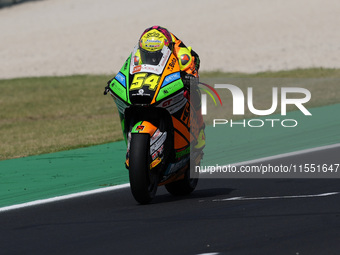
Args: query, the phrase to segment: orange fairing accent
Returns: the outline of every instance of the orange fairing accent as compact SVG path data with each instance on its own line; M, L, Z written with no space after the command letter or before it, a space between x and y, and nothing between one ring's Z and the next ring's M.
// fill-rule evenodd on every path
M150 137L154 134L157 129L158 128L154 126L154 125L147 121L143 121L141 124L141 126L145 127L142 129L144 130L140 130L139 133L145 133L150 134Z
M188 145L188 143L176 130L174 133L174 148L177 150L182 148Z
M169 58L168 62L164 69L164 70L160 79L156 90L155 95L151 103L152 104L156 102L156 98L158 94L162 84L166 76L170 74L180 70L180 66L179 65L178 60L174 54L172 53ZM171 66L172 65L174 66Z
M188 129L184 124L174 117L172 117L174 128L175 129L174 136L174 144L175 149L180 149L184 147L189 145L190 137L190 133Z

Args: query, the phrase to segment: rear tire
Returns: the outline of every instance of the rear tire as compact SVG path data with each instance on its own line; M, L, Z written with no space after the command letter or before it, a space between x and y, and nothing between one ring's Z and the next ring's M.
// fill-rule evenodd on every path
M191 194L195 189L197 185L198 181L198 174L195 174L195 176L190 176L190 168L188 168L185 173L184 179L174 182L170 183L165 185L165 187L169 193L175 196L183 196Z
M130 150L129 157L129 173L130 185L131 191L136 201L142 204L149 204L154 197L157 190L158 184L158 175L150 173L150 139L149 134L131 134Z

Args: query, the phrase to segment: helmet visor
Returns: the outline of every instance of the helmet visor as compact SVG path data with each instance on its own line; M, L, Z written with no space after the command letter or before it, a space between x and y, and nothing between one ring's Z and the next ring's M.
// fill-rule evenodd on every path
M143 64L156 65L158 65L160 61L162 58L163 54L161 50L150 52L152 51L143 50L145 49L140 48L140 53L141 59Z

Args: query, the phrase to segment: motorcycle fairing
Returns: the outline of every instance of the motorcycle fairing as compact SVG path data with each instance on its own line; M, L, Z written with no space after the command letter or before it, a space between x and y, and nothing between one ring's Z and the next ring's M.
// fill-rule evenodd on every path
M190 115L194 113L188 100L184 95L184 86L181 78L178 60L168 47L163 47L162 52L162 57L158 65L135 65L133 58L138 48L136 46L133 51L119 72L109 84L110 93L113 97L116 103L122 123L123 132L128 146L126 162L126 166L129 167L129 142L131 138L131 133L146 133L150 135L150 169L154 168L160 164L164 159L164 144L168 143L172 144L173 151L166 161L171 160L165 170L168 175L174 176L173 173L179 171L175 178L183 178L182 171L189 159L191 142L190 129ZM161 129L164 141L157 143L157 146L151 146L153 136L159 127L159 124L163 122L165 114L149 108L163 108L162 110L166 111L170 118L165 126L172 126L171 132L164 127ZM149 107L153 105L157 107Z
M124 102L127 106L133 104L142 104L140 105L152 104L159 102L172 95L178 91L182 90L184 86L180 76L180 68L177 59L168 47L163 47L162 51L163 53L162 59L158 65L148 65L150 64L134 65L133 57L138 49L137 45L131 54L124 64L120 71L109 84L111 94L115 99L119 99Z
M126 161L126 165L129 166L129 158L128 156L130 147L130 143L131 133L148 134L150 137L150 158L151 156L150 170L157 166L158 164L162 162L163 158L164 146L167 136L167 131L161 132L160 129L155 126L151 123L147 121L138 121L133 127L129 133L128 138L129 136L128 143L128 149Z
M112 80L109 85L110 93L115 99L119 99L126 104L129 105L131 104L128 93L128 90L130 78L128 70L130 64L131 54L126 61L118 74Z

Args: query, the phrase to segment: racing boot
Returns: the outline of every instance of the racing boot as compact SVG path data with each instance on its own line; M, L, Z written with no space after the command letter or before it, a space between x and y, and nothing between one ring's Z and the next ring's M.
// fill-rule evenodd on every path
M196 85L197 86L192 86L191 91L192 95L191 98L196 115L197 119L197 123L199 128L199 131L197 139L197 143L194 148L197 150L200 150L204 148L205 146L205 133L204 128L205 130L205 125L202 114L201 109L201 94L198 86Z

